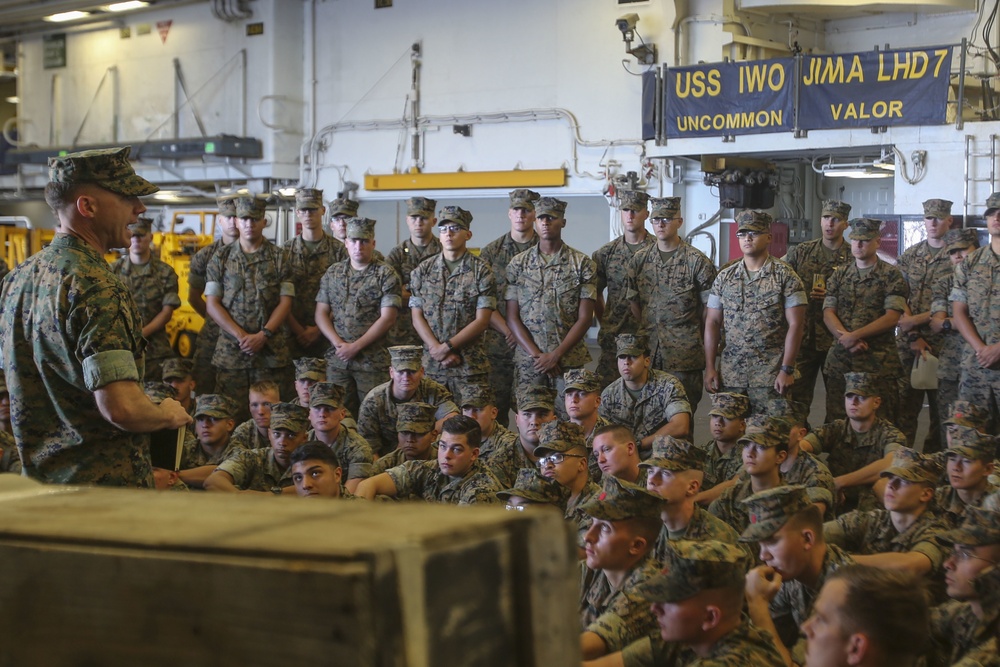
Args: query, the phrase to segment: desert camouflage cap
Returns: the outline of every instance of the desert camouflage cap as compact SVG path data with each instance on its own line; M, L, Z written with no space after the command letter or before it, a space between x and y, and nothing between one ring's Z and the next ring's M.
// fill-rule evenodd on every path
M376 224L376 220L362 217L352 217L347 222L347 239L375 239L375 234L374 229Z
M151 234L153 219L146 217L139 217L135 222L127 225L129 231L132 236L143 236Z
M564 507L570 493L570 489L560 484L553 479L547 478L539 474L536 470L529 468L521 468L518 473L513 487L494 493L498 499L505 501L514 496L520 497L535 503L556 505Z
M408 402L397 405L396 432L408 432L422 435L433 431L436 423L436 407L425 402Z
M984 428L988 422L989 414L979 406L964 400L958 400L950 405L950 416L942 422L947 425L954 425L977 429Z
M794 516L812 505L806 487L799 485L782 485L752 495L741 501L746 507L750 523L738 539L744 542L758 542L769 538L780 529Z
M540 194L529 189L520 188L512 191L509 194L510 203L509 208L512 209L523 208L531 211L535 211L535 204L540 198Z
M318 382L326 380L327 374L327 363L325 358L316 358L302 357L294 361L295 375L295 380L314 380Z
M183 379L193 374L194 362L192 359L184 358L171 358L163 361L162 372L162 377L165 381L175 379Z
M936 199L929 199L923 202L924 216L940 219L946 218L950 216L953 202L948 200L934 198Z
M826 216L836 217L844 221L848 220L852 206L848 203L836 200L825 200L822 202L821 217Z
M580 510L590 516L599 520L614 521L636 518L659 518L663 503L661 496L648 492L645 487L630 483L608 475L603 478L603 491L580 506Z
M850 372L845 374L845 396L854 394L866 397L879 396L879 392L877 384L877 379L874 374L862 372Z
M986 568L974 576L972 580L972 585L984 613L984 617L991 618L997 618L1000 613L1000 566L995 565ZM963 659L959 664L965 664Z
M136 174L129 160L131 146L126 147L90 150L52 157L48 161L49 181L53 183L79 184L92 183L112 192L126 196L145 196L157 192L159 188Z
M737 546L714 540L697 541L691 540L670 540L662 572L637 585L634 594L652 602L675 603L684 601L706 590L721 588L742 590L745 584L747 554Z
M539 457L549 453L563 453L576 448L586 449L586 442L583 429L580 425L569 422L556 421L547 422L538 431L539 444L535 450L535 455Z
M692 470L702 471L707 457L705 450L685 440L678 439L668 435L654 436L650 458L640 463L639 467L654 467L677 472Z
M737 231L751 231L761 233L771 232L770 231L773 218L767 213L761 210L750 209L739 212L736 217Z
M171 398L176 399L177 393L173 386L164 382L147 380L143 382L143 391L154 404L159 404L167 398Z
M963 229L952 229L947 232L943 239L945 245L945 249L948 253L969 248L978 248L979 242L977 230L972 228L965 228Z
M615 339L617 356L641 356L649 354L649 339L647 335L641 334L622 333L617 335Z
M600 381L598 377L594 372L584 368L567 370L564 374L564 382L566 391L572 389L591 393L601 391Z
M1000 512L970 505L966 505L962 521L957 527L940 535L937 540L945 544L958 544L964 546L983 546L1000 544Z
M680 212L682 197L666 197L662 198L650 198L650 217L654 219L660 218L664 218L668 219L676 217Z
M236 196L230 193L217 196L216 201L219 215L223 216L232 217L236 217L236 207L235 200Z
M323 199L323 190L311 188L301 188L295 191L295 206L297 210L314 210L324 208Z
M309 427L309 413L308 409L295 403L283 402L272 404L269 430L286 430L296 434L305 432Z
M264 219L267 202L267 197L260 195L244 195L239 196L235 199L236 213L236 217L257 220Z
M437 200L423 197L412 197L406 200L407 216L416 217L423 217L429 219L433 218L435 209L437 205Z
M460 226L464 229L469 230L473 219L472 214L468 211L457 206L444 206L438 214L438 227L448 224L455 224Z
M537 217L547 216L558 219L564 217L567 206L567 202L551 197L542 197L535 202L535 211Z
M412 345L401 345L388 348L391 359L391 367L395 370L419 371L422 367L423 347Z
M496 399L495 394L491 386L484 384L466 384L461 386L460 392L461 400L461 408L470 407L480 409L489 406L496 406Z
M849 221L850 231L848 235L850 239L861 240L871 240L879 238L882 224L881 220L866 218L856 218Z
M359 202L348 198L340 197L329 202L328 209L331 217L340 216L345 216L352 217L356 216L359 208Z
M986 203L987 214L991 211L995 209L1000 208L1000 192L995 192L997 193L993 193L987 198Z
M1000 439L996 436L981 433L974 428L962 427L955 427L950 434L950 445L946 452L947 456L959 456L965 458L987 462L993 462L997 455L997 449Z
M205 416L224 419L233 419L235 414L235 409L230 399L224 395L216 394L204 394L197 397L194 418Z
M649 195L645 192L629 190L623 190L618 192L619 207L621 210L638 211L643 211L647 209L649 199Z
M310 403L310 407L317 407L324 406L336 409L344 406L345 388L338 384L324 381L320 381L309 388Z
M891 465L880 473L880 477L887 477L894 476L909 482L929 484L933 486L937 485L944 471L943 467L936 459L927 456L908 448L902 448L895 451Z
M753 443L767 448L778 447L787 444L790 427L789 423L785 418L767 416L763 418L759 424L748 425L744 435L739 438L738 444Z
M550 387L543 385L527 385L518 388L516 397L517 411L524 411L534 409L546 409L550 411L554 411L554 407L556 392Z
M729 419L735 419L744 418L748 415L750 408L750 404L748 396L742 394L726 392L718 392L711 395L712 407L708 414L711 416L719 416Z

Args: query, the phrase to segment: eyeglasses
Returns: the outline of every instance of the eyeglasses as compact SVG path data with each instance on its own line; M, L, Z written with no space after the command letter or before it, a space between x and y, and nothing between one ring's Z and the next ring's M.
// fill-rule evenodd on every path
M523 505L516 505L506 504L505 507L506 511L512 511L523 512L527 506Z
M767 232L759 232L755 231L741 230L736 233L736 237L739 239L748 239L753 240L766 233Z
M666 225L672 222L680 220L680 217L675 217L671 218L654 218L650 221L652 225L656 226L659 225Z
M439 231L442 233L456 234L465 229L458 225L443 225L439 227Z
M980 560L991 564L992 565L997 565L997 562L976 555L967 549L955 547L951 555L952 559L957 562L963 562L971 559Z
M538 464L539 467L544 467L549 464L555 465L563 462L567 457L580 458L586 458L582 455L578 455L559 453L553 453L540 458L539 457Z

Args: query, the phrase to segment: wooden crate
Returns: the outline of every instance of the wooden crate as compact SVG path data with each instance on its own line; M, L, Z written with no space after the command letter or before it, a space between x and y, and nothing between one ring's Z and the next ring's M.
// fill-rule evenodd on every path
M0 666L199 666L342 665L354 667L555 667L580 664L572 536L557 511L506 512L500 508L352 502L29 485L21 478L1 475L0 486Z

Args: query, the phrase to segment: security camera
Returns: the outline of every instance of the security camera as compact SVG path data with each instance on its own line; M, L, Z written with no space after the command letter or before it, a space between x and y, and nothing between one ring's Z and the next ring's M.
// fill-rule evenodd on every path
M624 34L635 29L636 25L639 20L639 16L634 13L630 13L621 17L616 20L616 27Z

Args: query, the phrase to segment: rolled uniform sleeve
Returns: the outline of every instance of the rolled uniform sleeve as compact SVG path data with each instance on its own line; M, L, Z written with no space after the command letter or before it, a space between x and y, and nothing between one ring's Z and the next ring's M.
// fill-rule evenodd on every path
M232 456L221 463L216 467L215 471L220 471L228 473L233 479L234 486L245 491L248 481L256 475L257 463L257 458L254 454L254 450L236 450Z
M77 328L75 355L81 359L85 387L91 392L117 381L128 380L139 381L141 377L135 354L135 349L144 350L145 344L141 339L137 340L137 332L131 330L129 326L139 322L131 306L132 301L123 294L118 295L112 294L110 298L80 300L84 307L71 313L69 327Z
M205 296L210 296L222 298L224 294L224 290L222 281L223 273L223 267L220 255L222 253L216 253L209 262L206 271L206 279L204 292Z
M579 298L584 299L596 300L598 292L596 281L597 265L592 259L581 263Z

